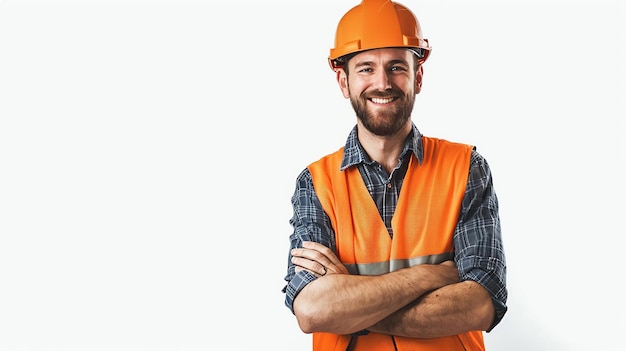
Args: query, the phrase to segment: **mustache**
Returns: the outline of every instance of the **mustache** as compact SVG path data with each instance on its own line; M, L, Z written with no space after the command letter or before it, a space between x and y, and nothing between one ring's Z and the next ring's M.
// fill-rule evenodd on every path
M364 92L360 95L365 99L378 98L384 98L382 99L391 98L397 98L403 96L402 92L395 89L388 89L390 90L380 91L379 90L375 91Z

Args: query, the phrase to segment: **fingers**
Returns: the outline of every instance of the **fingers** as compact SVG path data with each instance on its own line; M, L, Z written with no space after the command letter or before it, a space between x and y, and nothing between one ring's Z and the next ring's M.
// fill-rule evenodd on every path
M322 264L316 261L309 259L292 255L292 263L296 266L294 271L298 272L304 270L306 270L318 276L325 276L328 272L328 268Z
M322 244L316 242L308 241L303 241L302 243L302 247L305 248L317 251L324 254L325 253L332 253L332 252L329 248Z
M453 260L450 260L446 261L443 262L439 264L441 265L455 267L456 267L456 265L454 261Z
M332 250L322 244L315 242L307 241L303 241L303 248L313 250L320 253L323 257L321 261L323 264L326 259L326 262L331 263L335 265L343 265L342 263Z
M292 249L291 253L292 257L291 261L296 267L296 273L302 270L306 270L318 276L323 276L329 273L347 273L347 269L345 267L337 257L332 250L321 244L314 242L303 242L303 247Z
M317 243L312 243L304 242L302 248L294 248L291 252L292 256L301 257L320 262L323 260L325 261L329 261L327 257L324 249L330 251L326 247L322 245ZM311 244L316 244L312 246Z

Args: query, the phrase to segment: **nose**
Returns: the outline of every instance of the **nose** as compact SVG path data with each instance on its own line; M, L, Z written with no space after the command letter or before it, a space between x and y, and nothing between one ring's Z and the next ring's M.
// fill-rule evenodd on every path
M388 89L392 87L391 86L389 77L389 73L385 70L377 70L372 77L373 81L374 88L383 91Z

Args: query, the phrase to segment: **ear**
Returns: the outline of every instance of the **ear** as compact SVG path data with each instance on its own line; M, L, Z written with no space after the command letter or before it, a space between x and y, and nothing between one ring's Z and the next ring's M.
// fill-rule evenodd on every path
M416 70L415 77L415 94L419 94L421 90L423 77L423 65L419 65L418 69Z
M335 70L336 74L336 78L340 88L345 99L350 97L349 92L347 77L347 76L343 68L338 68Z

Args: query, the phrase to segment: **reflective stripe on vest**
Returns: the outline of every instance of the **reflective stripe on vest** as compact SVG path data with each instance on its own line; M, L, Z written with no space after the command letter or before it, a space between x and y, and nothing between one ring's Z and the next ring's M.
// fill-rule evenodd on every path
M334 229L338 256L352 274L369 275L378 275L419 264L435 264L454 258L453 236L466 186L472 147L435 138L423 137L424 160L421 165L412 154L391 223L394 234L391 238L374 202L365 185L358 169L354 166L340 172L343 148L309 165L316 194ZM372 333L358 337L354 350L462 350L484 350L482 332L473 332L457 336L429 339L402 338ZM314 333L313 342L314 350L345 350L350 340L350 336L325 333Z

